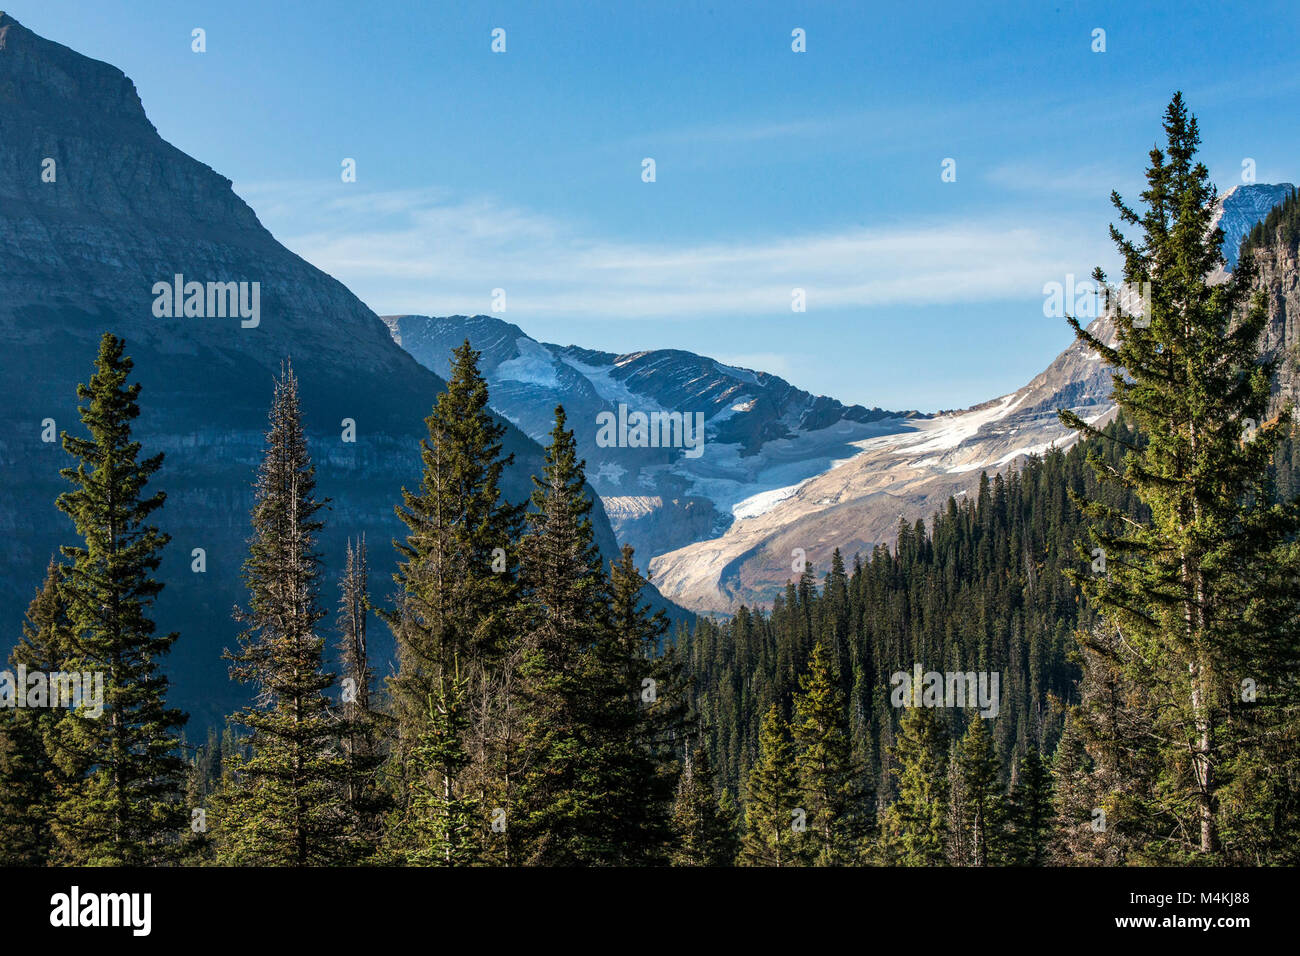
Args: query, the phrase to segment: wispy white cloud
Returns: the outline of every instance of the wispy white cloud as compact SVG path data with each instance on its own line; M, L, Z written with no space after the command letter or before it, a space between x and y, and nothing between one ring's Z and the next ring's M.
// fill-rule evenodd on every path
M1135 195L1140 186L1140 178L1133 175L1132 170L1122 169L1115 165L1093 164L1071 167L1061 167L1058 162L1046 157L1040 162L1024 161L1002 163L990 169L984 178L992 184L1014 191L1091 198L1101 203L1106 203L1112 190L1117 189L1123 194Z
M574 225L485 198L463 199L433 189L377 192L282 183L238 187L272 230L292 250L345 283L376 311L440 314L488 312L494 288L507 291L507 317L560 316L615 319L720 317L790 314L793 289L805 289L808 309L977 303L1039 296L1044 282L1089 271L1105 250L1094 233L1060 221L929 220L911 225L853 228L797 235L746 236L732 240L675 244L633 241L594 235ZM293 232L278 228L280 223L295 223Z

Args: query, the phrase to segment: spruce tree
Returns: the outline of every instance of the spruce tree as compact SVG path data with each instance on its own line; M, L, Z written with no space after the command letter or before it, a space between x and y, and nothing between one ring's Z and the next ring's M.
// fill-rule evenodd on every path
M57 710L17 708L17 695L26 693L26 686L17 678L20 666L28 672L58 672L69 655L68 621L65 602L60 592L62 573L56 562L51 559L43 584L30 603L22 628L22 637L9 656L14 698L0 702L0 720L0 866L38 866L48 864L56 848L50 822L59 791L74 783L79 775L57 765L51 754L50 732L60 719Z
M801 866L806 854L806 810L799 784L798 771L788 723L774 703L765 715L760 733L758 758L748 776L745 806L745 827L739 860L744 866Z
M608 728L598 724L609 715L613 676L595 652L612 632L609 589L590 521L592 502L585 489L584 462L578 459L573 432L567 429L563 407L557 407L542 477L534 476L533 510L527 514L528 532L519 543L521 574L526 593L520 672L522 680L518 786L513 796L508 835L520 861L541 864L601 863L616 860L620 851L610 836L610 818L603 798L609 769Z
M148 521L166 500L164 492L146 493L146 485L162 465L162 454L140 459L141 443L132 439L132 424L139 414L140 384L127 384L133 365L122 340L108 332L103 336L89 385L78 385L79 413L91 437L80 438L64 433L62 446L78 463L60 473L75 487L58 498L57 506L70 517L83 544L61 548L66 562L60 592L66 604L69 635L64 670L103 675L103 712L92 716L87 705L65 712L50 734L56 760L67 773L90 769L77 783L64 789L55 806L53 824L60 862L93 865L134 865L160 862L174 857L187 816L180 796L185 770L177 735L188 715L165 704L168 682L160 666L179 635L158 633L149 612L163 585L154 577L169 538Z
M325 640L316 627L325 615L320 603L321 565L315 542L324 524L317 515L326 503L315 496L315 473L302 423L297 378L287 364L275 384L264 457L258 473L248 554L243 573L249 593L248 607L236 610L236 619L245 626L236 652L227 654L232 678L254 689L255 700L231 719L247 730L247 756L236 757L231 766L233 785L223 791L216 822L219 857L226 864L292 866L323 865L350 861L355 850L343 789L348 767L335 748L334 721L326 691L336 680L322 665Z
M677 777L676 747L687 731L688 720L681 671L671 647L666 646L667 618L662 609L651 613L642 598L648 580L636 569L633 549L625 544L617 562L610 563L610 627L592 648L589 670L589 690L596 691L593 728L600 740L602 773L609 807L607 841L622 864L651 864L665 861L671 839L671 816Z
M1248 680L1284 695L1294 688L1300 659L1296 624L1300 593L1295 536L1300 527L1300 503L1274 504L1268 469L1279 438L1290 430L1290 408L1265 422L1274 362L1259 358L1259 345L1267 319L1262 295L1250 298L1255 265L1248 252L1224 284L1211 285L1207 277L1221 263L1222 229L1210 227L1215 193L1204 165L1194 161L1200 134L1179 93L1165 112L1166 149L1152 148L1141 215L1111 194L1122 223L1141 229L1139 240L1111 232L1124 261L1124 280L1132 290L1150 290L1145 315L1122 303L1114 315L1115 342L1109 343L1070 319L1077 337L1113 368L1113 400L1141 433L1118 470L1094 456L1102 482L1132 491L1151 510L1149 523L1126 522L1101 494L1084 502L1095 523L1093 537L1106 556L1106 573L1080 576L1089 599L1103 614L1116 639L1089 644L1135 684L1152 692L1145 715L1151 738L1164 741L1162 776L1151 793L1152 813L1175 821L1149 820L1150 852L1169 859L1187 851L1205 857L1221 850L1220 791L1249 766L1252 742L1266 736L1281 707L1243 707L1242 686ZM1067 411L1060 415L1066 424L1099 438L1103 434Z
M675 841L670 863L677 866L729 866L735 863L738 848L734 828L715 791L714 777L706 748L698 747L687 752L683 770L679 777L672 818Z
M949 754L946 730L936 712L929 707L913 706L905 709L892 755L897 764L892 769L898 779L899 797L886 811L882 821L882 843L887 862L911 866L927 866L942 865L946 858L948 801L947 796Z
M405 540L395 543L399 556L397 609L384 615L397 639L399 670L389 681L398 721L398 746L394 756L406 777L399 816L388 836L390 853L449 863L470 861L482 856L486 825L447 825L448 818L460 819L469 803L505 805L511 783L508 761L494 729L513 720L503 688L514 679L509 638L519 591L513 553L523 510L502 500L500 482L514 455L502 455L506 427L491 414L487 385L478 367L479 354L466 341L453 352L451 376L426 421L428 436L421 442L422 478L418 491L403 490L403 503L396 511L409 530ZM420 843L438 833L437 847Z
M1047 864L1049 858L1053 819L1052 792L1052 780L1048 766L1037 749L1029 749L1020 759L1017 765L1016 779L1011 791L1008 814L1010 831L1006 862L1023 866L1042 866Z
M999 764L986 720L977 713L972 716L960 747L958 769L961 777L964 802L961 817L963 828L963 844L969 851L961 862L966 865L985 866L998 861L1003 850L1002 835L1003 822L1001 808L1003 794L999 782Z
M445 669L439 674L437 686L428 699L428 712L411 749L410 811L405 823L405 838L409 847L405 860L414 865L458 866L474 864L480 857L481 809L474 796L459 789L455 783L471 761L463 743L470 724L465 712L465 681L455 669Z
M865 833L866 823L858 770L853 762L847 710L843 695L832 673L832 664L824 644L817 642L801 681L801 691L795 700L795 718L793 729L801 787L806 798L812 856L819 865L844 865L856 862Z
M359 840L370 846L376 845L380 839L381 819L388 807L387 795L380 783L380 769L385 757L382 738L387 722L373 705L373 673L370 665L367 641L367 624L369 613L367 549L364 534L354 547L350 538L347 543L344 569L340 582L340 598L336 626L339 636L340 676L343 684L340 740L347 765L346 794L354 829Z

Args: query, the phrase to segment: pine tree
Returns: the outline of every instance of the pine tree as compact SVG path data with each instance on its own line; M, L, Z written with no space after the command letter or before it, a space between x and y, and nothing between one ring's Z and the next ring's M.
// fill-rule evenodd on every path
M886 862L909 866L943 865L948 834L947 813L947 790L949 757L947 735L938 715L929 707L911 706L904 711L897 740L892 755L897 764L893 770L898 779L899 797L886 811L882 823L882 839Z
M367 623L369 614L367 549L364 534L354 547L350 538L347 543L344 571L340 581L340 601L336 625L339 635L340 666L343 685L340 735L344 758L347 764L346 793L354 830L359 840L372 847L379 842L381 822L390 801L379 780L380 769L385 759L382 737L387 722L372 704L373 680L367 645Z
M1016 779L1010 795L1008 816L1010 828L1009 843L1006 862L1024 866L1042 866L1048 863L1053 820L1052 781L1048 767L1037 749L1029 749L1020 759L1017 765Z
M465 680L454 670L443 670L433 694L429 697L427 718L420 729L410 756L413 771L410 786L411 811L406 822L406 842L410 847L405 862L417 865L458 866L475 863L479 858L480 806L475 798L456 788L455 783L471 760L463 744L469 725L465 712Z
M323 523L317 515L326 502L315 498L315 472L302 423L297 379L288 365L276 382L263 461L259 469L252 519L253 533L243 571L249 594L248 608L236 611L236 619L245 626L237 653L228 653L232 678L255 689L256 701L231 719L248 730L248 755L233 760L233 785L223 791L216 822L219 858L228 864L308 866L347 862L355 854L343 789L347 766L334 747L334 721L326 691L335 680L323 667L324 638L316 630L325 613L320 604L320 559L314 547Z
M1001 789L999 782L999 764L985 718L975 713L970 720L967 732L961 743L958 769L961 777L964 802L962 817L964 844L968 849L968 855L962 862L968 865L985 866L998 861L1003 848L1002 840Z
M745 807L745 830L739 859L742 865L775 867L801 865L806 852L806 817L789 726L774 703L765 715L759 737L759 756L748 777Z
M542 477L534 477L533 509L527 516L529 530L520 543L521 576L527 593L520 672L522 680L519 772L508 834L518 860L538 864L608 863L619 854L609 838L610 819L603 799L608 737L597 724L602 714L608 716L611 676L593 652L612 631L608 587L589 516L593 504L585 491L584 462L577 458L573 433L567 429L563 407L557 407Z
M394 756L406 776L399 822L387 836L391 852L447 862L469 862L482 856L485 826L445 826L448 815L459 818L462 806L506 803L512 782L506 749L499 743L513 717L507 704L514 666L508 639L519 592L512 552L519 534L522 508L503 502L499 482L514 456L501 454L506 429L490 412L487 386L478 367L479 354L466 342L454 351L449 382L426 420L428 435L421 443L422 479L418 492L405 490L397 514L410 531L398 544L398 608L385 616L398 642L399 671L389 682L397 713L399 745ZM466 845L419 846L412 842L436 832ZM409 772L418 765L429 779L413 779Z
M17 695L26 694L25 682L18 678L20 666L28 672L58 672L69 655L68 624L65 601L61 594L61 568L51 559L44 582L30 604L23 625L22 639L9 656L13 695L0 700L0 812L0 866L36 866L48 864L56 848L50 823L58 793L76 781L80 774L59 768L51 754L48 736L59 718L57 710L17 708Z
M1241 684L1247 678L1277 690L1294 688L1300 659L1294 623L1300 603L1295 536L1300 527L1300 502L1274 504L1268 469L1279 438L1291 429L1289 408L1264 423L1275 362L1259 358L1259 342L1267 320L1262 294L1249 301L1255 266L1247 253L1226 283L1211 286L1206 278L1221 262L1222 230L1210 228L1215 194L1204 165L1193 160L1200 140L1196 121L1176 94L1165 113L1166 150L1152 149L1141 216L1112 194L1121 221L1143 231L1137 242L1111 231L1124 260L1124 281L1134 290L1149 285L1149 307L1140 319L1122 304L1113 320L1118 341L1112 346L1070 319L1077 336L1115 370L1113 400L1140 431L1143 441L1129 445L1122 469L1113 469L1097 458L1098 474L1108 484L1132 490L1150 510L1149 523L1128 523L1099 495L1085 502L1095 523L1094 542L1106 555L1106 573L1081 577L1089 598L1121 639L1093 643L1091 648L1114 662L1134 684L1153 690L1147 717L1151 736L1165 741L1163 778L1153 792L1152 812L1177 821L1172 827L1149 820L1152 853L1213 855L1221 850L1220 790L1245 768L1236 766L1280 709L1242 707ZM1102 434L1065 411L1061 420L1084 433Z
M140 384L127 384L133 366L122 339L104 334L89 385L78 385L80 419L90 433L88 440L63 434L63 447L78 463L60 473L75 487L58 498L56 505L70 517L83 544L60 549L67 562L60 590L67 607L69 639L65 670L103 675L103 709L95 716L87 705L64 713L51 733L51 749L60 765L69 772L91 768L81 780L61 792L52 820L61 862L95 865L149 864L173 857L187 817L180 797L184 774L177 733L188 716L166 705L167 679L161 672L161 663L179 635L158 633L149 612L163 585L154 578L169 537L147 522L166 500L162 491L146 496L145 486L162 465L162 454L140 460L141 444L131 438L132 421L139 415Z
M846 865L856 861L866 829L862 794L858 783L859 771L853 764L846 703L833 674L825 645L819 641L815 646L806 671L801 680L801 693L796 698L793 731L802 791L806 798L812 854L819 865Z
M674 746L688 728L680 669L670 648L664 646L669 623L662 609L653 613L641 602L647 580L636 568L633 549L625 544L617 561L610 564L610 626L590 650L587 684L593 694L592 727L608 810L605 840L612 860L628 866L665 862L671 838L671 817L677 774Z
M734 828L715 791L714 777L706 747L688 751L679 780L673 808L673 830L677 840L671 856L672 864L678 866L730 866L735 862L738 847Z
M1114 865L1123 862L1106 830L1106 812L1115 808L1100 792L1094 765L1087 752L1084 732L1080 730L1079 712L1074 710L1068 718L1052 762L1052 863L1058 865Z

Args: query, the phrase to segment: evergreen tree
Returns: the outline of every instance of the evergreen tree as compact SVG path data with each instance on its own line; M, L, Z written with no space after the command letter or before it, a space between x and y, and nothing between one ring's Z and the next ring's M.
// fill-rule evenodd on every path
M686 729L687 719L680 669L670 648L664 646L668 623L663 610L651 613L641 600L647 581L636 568L633 549L625 544L617 562L610 563L610 627L592 648L588 690L596 692L593 729L601 743L599 756L609 810L606 840L622 864L647 864L665 861L671 837L671 818L677 774L674 748Z
M968 849L968 854L961 862L968 865L985 866L992 860L997 863L1002 850L1002 821L1000 809L1002 794L999 784L999 764L986 720L977 713L971 717L966 734L960 745L958 769L961 777L964 802L961 818L963 829L963 843Z
M28 689L18 676L20 666L29 673L58 671L69 655L67 610L60 592L62 570L51 559L44 582L30 604L23 625L21 640L8 657L13 682L9 699L0 698L0 798L0 865L36 866L48 864L56 848L50 825L58 792L74 783L78 776L60 769L51 756L48 736L59 718L57 710L18 708L18 695L25 695Z
M1053 818L1052 863L1060 865L1113 865L1123 861L1116 853L1105 829L1107 808L1113 810L1113 804L1101 796L1095 778L1095 767L1087 751L1084 732L1080 730L1078 710L1069 717L1053 758L1052 767L1053 788L1052 795Z
M233 760L233 784L223 791L218 814L218 853L223 863L304 866L347 862L354 852L343 788L348 766L334 748L333 714L325 692L335 680L323 667L324 638L316 630L325 613L320 604L320 559L314 547L323 522L316 516L326 502L315 498L315 473L302 424L297 378L287 365L275 385L265 454L258 473L248 557L243 566L249 594L248 609L238 609L235 618L246 626L237 652L228 654L232 678L255 689L255 701L232 718L248 731L248 755Z
M946 732L936 712L929 707L913 706L905 709L893 755L898 765L893 768L900 788L898 799L886 810L882 824L882 840L886 862L912 866L943 865L948 834L946 794L949 758Z
M577 458L573 433L567 429L563 407L557 407L542 477L534 477L533 509L527 516L529 530L520 543L521 576L527 593L520 672L522 680L519 772L508 835L519 861L541 864L599 863L617 860L618 847L610 843L610 819L604 799L608 732L597 723L609 715L612 676L594 652L612 631L608 587L589 517L592 503L585 490L584 463Z
M720 803L714 788L714 777L706 749L698 748L687 752L683 770L679 777L673 812L673 825L676 841L671 857L672 864L678 866L732 866L736 859L738 845L731 817Z
M749 775L745 805L745 830L739 859L742 864L752 866L789 866L801 864L806 851L806 811L803 806L793 745L788 724L774 703L764 718L759 740L759 757Z
M479 859L480 808L477 799L455 787L455 782L471 761L463 743L469 726L465 711L465 682L455 670L442 670L434 693L429 696L427 718L420 729L410 756L413 771L410 784L411 811L406 823L406 841L410 847L405 862L417 865L459 866L472 864Z
M1083 576L1081 583L1118 638L1089 645L1134 684L1152 691L1146 716L1150 737L1164 741L1161 777L1151 793L1151 813L1172 819L1173 827L1148 815L1149 852L1169 858L1185 852L1207 855L1221 851L1220 791L1251 765L1251 743L1267 733L1280 708L1242 706L1241 683L1247 678L1276 689L1294 688L1300 659L1295 625L1300 598L1295 536L1300 527L1300 502L1274 504L1269 469L1278 439L1291 428L1289 408L1264 423L1275 362L1259 358L1259 342L1267 320L1262 295L1248 302L1255 266L1247 253L1226 283L1211 285L1207 277L1222 261L1222 229L1210 229L1215 192L1205 167L1194 159L1199 140L1197 124L1177 94L1165 113L1166 150L1152 149L1141 216L1112 194L1122 223L1141 228L1142 239L1131 240L1112 229L1130 289L1149 287L1149 306L1139 320L1132 307L1120 307L1114 321L1117 339L1113 346L1070 319L1078 337L1115 370L1113 399L1138 428L1144 441L1132 444L1120 470L1097 462L1103 480L1133 491L1150 510L1149 523L1126 523L1104 496L1088 499L1085 510L1095 520L1094 541L1106 555L1106 574ZM1082 432L1101 435L1070 412L1061 419Z
M168 681L159 668L178 634L158 635L149 611L163 585L154 578L168 537L148 522L166 499L162 491L146 496L145 487L162 464L162 454L140 460L141 444L131 437L132 423L139 413L140 384L127 384L133 365L122 339L104 334L89 385L78 385L79 413L90 439L63 434L63 447L78 463L60 473L75 487L57 498L58 508L69 515L83 544L60 549L67 562L59 591L66 604L69 635L64 670L103 675L102 714L88 702L63 714L51 733L51 751L64 772L89 771L60 794L52 820L61 862L94 865L135 865L159 862L174 856L186 815L180 796L184 772L177 733L188 716L166 705Z
M866 827L862 795L858 783L859 770L853 764L846 703L833 674L825 645L819 641L814 647L807 670L801 680L801 692L795 701L795 719L793 730L801 787L806 799L813 856L818 865L846 865L856 861Z
M373 674L370 666L367 643L367 622L369 614L367 549L363 534L354 549L351 539L347 541L344 571L340 581L340 600L336 626L339 634L340 663L343 686L341 714L342 726L340 735L344 758L347 764L346 794L354 829L359 839L369 846L377 845L380 836L382 819L389 802L378 777L384 759L382 736L386 721L372 704Z
M397 514L410 531L396 546L401 561L395 579L399 589L397 610L384 616L396 637L400 669L390 683L398 721L399 744L394 756L406 779L399 816L388 836L391 854L466 863L483 854L484 826L446 825L449 818L461 819L465 806L507 803L512 774L493 729L513 719L504 702L513 673L508 636L519 589L511 553L520 530L521 508L502 501L499 482L514 456L501 454L506 427L493 417L488 404L488 389L478 367L479 354L466 342L454 351L449 382L426 420L428 435L421 443L422 479L418 492L405 491ZM412 842L436 833L442 842L433 848ZM424 780L410 776L417 766Z
M1011 791L1009 806L1010 841L1006 861L1016 865L1029 866L1043 866L1048 862L1053 823L1052 780L1048 766L1036 749L1030 749L1020 759L1017 765L1016 779Z

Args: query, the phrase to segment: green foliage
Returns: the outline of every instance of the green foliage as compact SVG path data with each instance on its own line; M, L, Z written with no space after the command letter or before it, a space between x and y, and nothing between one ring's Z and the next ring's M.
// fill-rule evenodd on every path
M639 597L644 583L627 548L607 579L594 541L584 471L562 408L558 408L542 476L536 480L527 532L519 547L524 588L519 773L509 832L514 855L525 862L547 864L620 864L664 861L670 810L676 782L666 745L671 731L682 723L682 701L672 660L652 658L666 628L662 615L647 616Z
M1257 223L1242 241L1239 255L1254 254L1266 249L1279 249L1294 253L1300 244L1300 191L1293 189L1283 202L1273 207L1261 222Z
M426 421L429 436L421 442L422 478L418 492L405 491L397 514L410 530L404 542L398 542L398 608L383 615L395 635L400 669L388 682L396 711L398 738L392 757L399 786L397 817L387 836L387 855L396 859L453 864L475 862L486 852L486 819L469 820L470 809L505 806L511 777L506 746L514 731L504 701L516 667L510 644L519 589L513 558L523 509L502 501L499 479L514 457L501 454L505 427L492 416L477 354L466 342L454 351L451 376ZM470 728L482 728L471 754Z
M168 682L160 667L178 634L159 635L148 613L163 585L154 578L168 537L148 522L165 500L163 492L145 493L146 484L162 465L162 454L140 459L141 444L131 438L131 424L139 414L140 384L127 384L133 365L122 339L104 334L89 385L79 385L80 417L91 437L63 436L63 447L78 463L60 472L74 487L58 497L57 506L71 518L82 544L61 548L66 561L58 591L66 607L68 637L60 669L103 674L103 713L92 716L87 705L65 711L47 735L47 748L61 773L75 780L60 788L53 814L58 862L91 865L157 864L174 856L187 815L180 799L184 767L176 733L188 717L165 704Z
M866 818L867 804L861 791L862 769L855 766L843 692L833 678L825 645L819 642L813 649L807 672L801 678L801 692L796 698L793 731L800 782L807 809L812 858L818 865L848 865L859 860L871 821Z
M238 610L235 618L246 626L237 652L228 654L232 678L253 688L256 700L231 719L248 731L246 754L236 755L229 761L230 782L217 799L214 827L219 859L226 864L300 866L350 862L358 854L342 790L348 767L336 748L331 704L325 694L335 678L323 668L324 639L316 627L325 614L319 599L320 560L314 546L322 525L317 513L326 503L315 498L315 474L302 425L296 376L286 367L276 383L265 454L258 475L252 519L253 533L243 571L250 595L247 610Z
M679 866L731 866L735 861L739 849L732 816L720 802L715 790L713 770L710 765L707 750L700 748L688 754L678 785L673 811L674 847L671 856L671 864Z
M61 592L62 571L52 559L42 586L31 602L25 618L21 640L9 656L9 666L14 675L13 697L0 712L0 864L32 866L47 865L56 850L51 824L56 798L75 782L76 777L59 767L51 755L49 738L60 717L56 710L9 707L27 690L17 679L19 666L30 672L59 671L70 650L66 604Z
M743 607L727 622L703 618L680 640L679 655L693 681L695 704L722 788L737 790L756 752L760 719L774 702L788 709L797 696L815 644L822 643L831 680L843 694L855 766L862 767L862 799L887 805L897 794L888 756L902 712L889 703L891 676L920 662L942 669L998 671L1000 675L1001 707L990 728L1001 767L1030 748L1051 750L1060 736L1064 715L1061 703L1076 697L1075 628L1090 626L1095 618L1064 571L1088 568L1093 558L1077 553L1075 541L1086 533L1087 522L1068 492L1102 497L1127 514L1143 514L1128 491L1101 487L1086 460L1096 441L1028 460L1021 470L987 480L973 499L953 500L925 526L901 525L896 548L877 547L863 559L855 559L842 581L834 561L821 589L802 596L795 587L776 599L770 614ZM965 717L959 710L941 714L952 737L964 732ZM1132 430L1121 420L1108 427L1108 433L1130 442ZM1123 455L1118 441L1098 451L1116 464Z
M1121 753L1099 761L1101 770L1124 761L1158 769L1144 788L1110 792L1122 805L1135 847L1147 861L1184 859L1187 853L1240 860L1257 851L1264 834L1224 844L1224 794L1232 791L1240 813L1264 813L1286 782L1261 762L1256 742L1285 732L1296 717L1282 702L1295 689L1300 655L1295 629L1300 610L1299 500L1275 501L1271 476L1277 444L1290 430L1289 407L1265 422L1275 364L1258 351L1267 316L1262 294L1252 296L1254 256L1244 255L1228 282L1210 286L1206 277L1220 261L1221 230L1209 230L1214 191L1204 165L1193 161L1199 141L1197 125L1177 94L1165 112L1166 149L1152 149L1141 215L1113 196L1121 221L1142 231L1139 241L1111 232L1124 259L1124 282L1150 285L1150 307L1144 323L1121 311L1113 346L1070 319L1078 337L1113 368L1113 398L1144 439L1127 445L1121 468L1095 455L1093 465L1104 482L1134 494L1150 512L1150 521L1130 521L1103 498L1078 496L1092 525L1092 540L1107 555L1107 573L1079 578L1087 597L1104 617L1105 626L1080 632L1094 666L1084 680L1107 688L1095 700L1139 715L1140 733L1092 738ZM1262 707L1242 699L1246 679L1271 689ZM1069 412L1061 420L1084 433L1103 437ZM1104 712L1082 728L1106 724Z
M1004 816L1002 804L1002 789L999 780L1001 766L995 754L986 719L976 714L971 717L965 737L960 742L956 767L962 798L955 814L960 836L957 842L960 849L958 862L965 865L986 866L991 862L1000 862L1004 849Z
M1016 766L1016 777L1010 793L1007 820L1008 830L1006 851L1000 862L1026 866L1041 866L1048 863L1053 825L1052 781L1049 767L1035 748L1022 755Z
M347 545L336 626L339 636L340 676L343 686L339 733L340 744L346 765L345 788L351 826L359 842L370 848L377 846L381 837L383 819L392 808L391 794L381 785L381 771L386 758L384 738L393 721L376 706L367 641L367 624L371 609L368 594L368 562L364 534L354 547L350 539Z
M410 848L405 859L409 864L451 866L471 864L478 859L481 815L479 804L472 796L466 796L457 786L460 775L471 762L463 743L469 724L465 711L465 684L454 672L444 672L428 706L428 713L410 753L411 811L403 823L402 843Z
M806 819L789 725L776 706L772 705L763 719L758 758L748 776L745 804L745 828L739 860L743 865L780 867L803 864L808 849Z
M894 772L898 779L898 798L886 811L882 819L882 851L884 861L897 865L916 866L942 865L945 861L948 832L948 767L949 757L947 733L935 710L924 707L907 707L904 713L893 755L897 762Z

